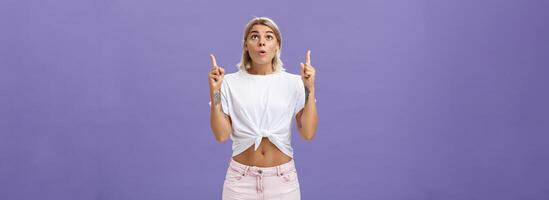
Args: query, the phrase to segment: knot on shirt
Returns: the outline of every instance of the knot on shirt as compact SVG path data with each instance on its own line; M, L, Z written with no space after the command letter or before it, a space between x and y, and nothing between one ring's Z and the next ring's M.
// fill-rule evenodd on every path
M257 150L260 144L263 137L270 137L272 135L271 131L270 131L266 129L260 129L259 133L258 131L258 136L256 137L255 146L254 150Z
M266 129L261 129L259 135L262 137L267 137L271 136L272 133L270 133L272 132Z

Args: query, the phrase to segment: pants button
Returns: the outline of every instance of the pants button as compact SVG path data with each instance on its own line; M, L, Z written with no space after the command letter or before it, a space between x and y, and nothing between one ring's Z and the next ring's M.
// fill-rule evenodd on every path
M262 172L262 170L258 170L258 173L261 174Z

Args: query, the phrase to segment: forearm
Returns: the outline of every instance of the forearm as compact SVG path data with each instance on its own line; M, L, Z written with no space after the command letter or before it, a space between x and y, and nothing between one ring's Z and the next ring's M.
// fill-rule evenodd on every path
M317 128L318 121L318 117L315 99L315 92L314 88L308 89L306 87L306 100L305 105L302 111L300 118L301 123L298 126L299 131L306 140L310 140L314 138Z
M214 91L216 92L211 91L213 92L210 92L211 101L211 105L210 118L211 128L215 136L215 139L220 142L226 141L229 137L231 133L232 129L230 119L222 110L222 106L220 100L220 95L219 91Z

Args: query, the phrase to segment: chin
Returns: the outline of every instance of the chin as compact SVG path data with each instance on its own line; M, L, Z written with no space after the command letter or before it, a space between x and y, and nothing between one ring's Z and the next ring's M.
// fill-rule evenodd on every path
M255 63L262 65L268 64L270 60L266 59L257 59L252 61L256 62Z

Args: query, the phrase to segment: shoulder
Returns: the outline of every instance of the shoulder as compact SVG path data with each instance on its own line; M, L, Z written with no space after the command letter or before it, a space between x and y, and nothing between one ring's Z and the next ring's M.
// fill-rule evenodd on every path
M285 71L281 71L283 72L280 72L282 77L284 77L284 80L286 87L291 88L293 88L294 91L302 91L300 90L304 87L302 79L300 75L294 74Z
M285 71L281 71L280 74L281 72L281 76L287 79L294 81L299 81L301 80L301 76L299 75L290 73Z
M224 75L224 79L233 79L237 77L240 71L236 71L238 72L229 73Z
M240 75L239 76L239 71L236 71L236 72L225 74L223 79L223 83L225 84L229 84L233 82L235 82L235 81Z

